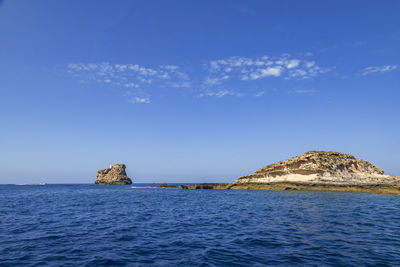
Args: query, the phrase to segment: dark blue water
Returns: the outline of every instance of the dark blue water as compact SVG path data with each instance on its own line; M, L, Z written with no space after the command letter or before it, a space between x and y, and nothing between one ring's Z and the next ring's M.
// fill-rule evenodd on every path
M295 266L400 266L400 196L381 195L357 193L275 191L229 191L162 189L133 189L127 186L63 185L28 186L2 185L0 189L0 265L39 266L45 265L86 266L117 265L188 266L263 266L268 265Z

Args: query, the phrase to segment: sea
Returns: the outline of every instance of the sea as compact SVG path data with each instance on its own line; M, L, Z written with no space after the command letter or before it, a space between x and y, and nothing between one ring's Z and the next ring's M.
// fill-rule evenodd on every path
M400 196L361 193L294 191L238 191L162 189L154 188L154 184L135 184L131 186L110 186L82 184L48 185L0 185L0 266L400 266Z

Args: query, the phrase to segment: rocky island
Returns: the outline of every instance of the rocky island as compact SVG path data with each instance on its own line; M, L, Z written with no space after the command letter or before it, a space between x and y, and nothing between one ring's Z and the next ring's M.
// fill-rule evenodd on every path
M400 176L386 175L382 169L365 160L355 158L354 156L337 152L313 151L309 151L299 156L286 160L271 164L258 170L253 174L242 176L236 179L235 183L223 184L219 183L197 184L182 185L182 189L231 189L254 190L319 190L338 191L361 192L387 193L400 194Z
M126 171L125 172L126 166L123 164L115 164L114 166L110 166L110 168L104 169L98 171L97 178L95 182L95 184L106 185L123 185L132 184L132 180L127 176Z

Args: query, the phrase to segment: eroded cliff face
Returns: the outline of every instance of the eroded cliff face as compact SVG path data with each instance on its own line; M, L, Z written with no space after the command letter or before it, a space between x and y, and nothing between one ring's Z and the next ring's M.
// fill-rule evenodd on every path
M132 180L127 176L126 171L125 172L126 166L123 164L116 164L110 168L104 169L98 171L97 178L95 182L95 184L101 184L106 185L104 184L113 185L121 185L132 184Z
M313 151L309 151L299 156L272 164L258 170L254 174L238 177L234 184L253 183L280 183L284 182L312 184L346 185L391 185L400 184L400 177L389 175L385 175L382 169L365 160L355 158L354 156L337 152Z

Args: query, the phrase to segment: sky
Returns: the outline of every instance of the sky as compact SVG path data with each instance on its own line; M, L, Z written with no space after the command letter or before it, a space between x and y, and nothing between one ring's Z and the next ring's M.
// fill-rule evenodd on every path
M128 175L137 183L166 182L230 182L242 175L249 174L271 163L299 155L310 150L336 151L351 154L374 163L389 174L400 175L400 16L400 1L288 1L251 1L137 0L127 1L89 0L4 0L0 5L0 183L93 183L98 170L117 163L126 163Z

